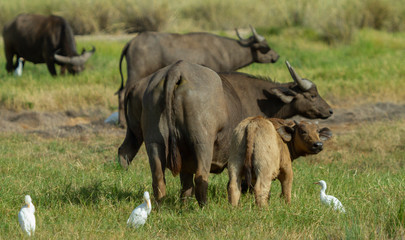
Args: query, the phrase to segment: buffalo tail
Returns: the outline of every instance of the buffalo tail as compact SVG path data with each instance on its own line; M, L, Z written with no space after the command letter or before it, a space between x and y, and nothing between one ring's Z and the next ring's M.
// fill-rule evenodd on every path
M177 155L178 150L176 137L174 131L175 129L173 109L173 101L175 92L175 88L180 84L181 80L181 73L177 71L169 71L167 75L164 83L165 103L166 115L168 126L169 131L168 142L168 146L167 167L171 170L173 175L175 176L180 173L181 167L181 159Z
M119 62L119 70L121 78L121 84L119 89L115 94L115 95L120 93L123 90L124 86L124 80L122 70L122 62L125 55L126 57L126 54L130 44L128 43L127 43L122 51Z
M244 163L243 168L243 170L248 187L252 186L251 185L252 179L252 172L251 174L252 166L252 159L254 144L254 136L256 135L257 127L255 124L248 124L245 129L246 143L246 150Z

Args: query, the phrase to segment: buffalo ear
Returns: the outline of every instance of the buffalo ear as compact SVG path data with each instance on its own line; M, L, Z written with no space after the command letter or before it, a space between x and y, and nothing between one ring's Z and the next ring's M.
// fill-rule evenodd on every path
M298 125L295 121L291 120L282 119L278 118L268 118L268 119L273 125L275 129L277 129L283 126L286 126L292 128L296 125Z
M281 101L285 103L289 103L294 99L295 93L291 91L283 89L282 90L278 88L274 88L270 90L271 93L278 97ZM285 94L286 93L288 94Z
M319 136L321 141L325 141L331 138L332 136L332 131L328 128L324 127L326 128L322 128L319 132Z
M280 136L284 141L284 142L288 142L291 141L292 137L292 135L294 132L294 128L289 126L284 125L282 126L278 128L277 127L277 131Z

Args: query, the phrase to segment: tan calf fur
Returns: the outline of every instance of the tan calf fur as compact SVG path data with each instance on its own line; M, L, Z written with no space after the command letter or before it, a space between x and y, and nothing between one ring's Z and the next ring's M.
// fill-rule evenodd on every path
M230 156L228 160L229 183L228 190L228 194L229 202L234 206L238 205L241 192L241 182L243 177L248 181L248 185L251 185L251 179L253 179L255 199L258 206L267 206L269 193L272 181L277 178L281 182L282 188L282 195L289 204L291 200L291 193L293 177L292 166L292 161L301 156L319 153L323 148L322 142L331 137L331 131L327 128L319 129L318 125L309 122L303 121L298 124L292 121L273 118L253 117L249 117L244 120L234 129L232 138Z

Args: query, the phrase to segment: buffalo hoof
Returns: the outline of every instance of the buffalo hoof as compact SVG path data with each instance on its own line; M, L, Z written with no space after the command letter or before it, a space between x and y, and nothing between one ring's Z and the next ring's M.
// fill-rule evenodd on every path
M128 169L129 165L129 162L127 158L120 155L118 157L118 161L121 166L125 169Z

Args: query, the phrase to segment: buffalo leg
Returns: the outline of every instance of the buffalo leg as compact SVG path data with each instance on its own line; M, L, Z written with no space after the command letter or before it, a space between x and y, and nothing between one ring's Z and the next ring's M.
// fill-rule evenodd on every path
M143 140L142 131L140 131L136 134L134 134L128 127L127 129L126 136L123 143L122 144L119 148L118 150L119 162L122 167L126 169L132 161L138 152L143 142Z
M181 196L181 199L185 200L189 197L191 197L194 193L194 187L193 178L193 174L185 173L180 173L180 177L182 188L180 198Z
M208 181L208 177L209 173L205 172L197 172L195 176L194 180L196 187L195 193L196 197L196 198L200 206L201 207L205 206L207 202L207 197Z
M241 195L241 186L242 170L241 172L242 166L238 167L240 168L229 167L228 169L229 173L228 193L228 199L229 203L233 206L237 206Z
M118 91L118 112L119 116L118 121L120 127L125 128L126 126L125 112L124 105L125 92L125 88Z
M281 183L282 191L281 196L285 198L286 203L290 203L291 201L291 194L293 178L293 173L291 168L287 169L281 169L278 179L279 179Z
M212 159L212 151L213 153L212 145L208 144L196 144L194 147L196 155L195 154L196 160L198 164L197 170L194 178L195 188L195 196L201 208L206 204L207 200L208 180L210 171L210 167Z
M60 74L63 75L65 75L67 67L66 65L62 65L60 70Z
M256 204L260 207L264 207L268 205L268 199L272 181L271 180L270 178L263 176L263 174L259 174L259 176L257 176L256 185L255 183L254 189Z
M13 61L13 56L14 56L13 52L6 49L5 51L6 59L6 69L8 73L10 73L14 70Z
M56 76L57 75L54 62L52 61L48 61L46 62L48 70L51 74L52 76Z
M25 63L25 58L22 62L22 69L24 69ZM20 56L19 57L20 59ZM18 60L18 59L17 58L17 60Z
M165 151L164 144L155 143L151 143L146 145L147 153L148 151L149 162L151 170L152 176L152 184L155 200L159 203L166 194L166 188L164 171L165 167L165 163L163 162L162 164L162 160L165 161Z

